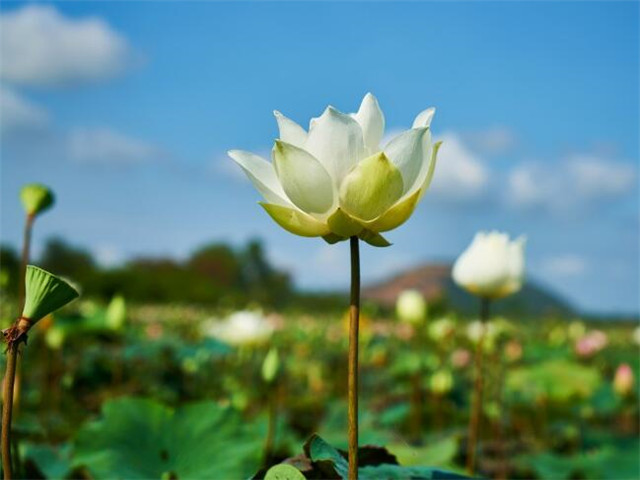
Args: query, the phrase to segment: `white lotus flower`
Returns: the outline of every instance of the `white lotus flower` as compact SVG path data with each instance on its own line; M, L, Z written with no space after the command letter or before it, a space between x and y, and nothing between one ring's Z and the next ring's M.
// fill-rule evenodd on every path
M399 319L404 322L418 324L426 319L428 306L424 297L418 290L404 290L399 296L396 303L396 312Z
M264 316L257 312L251 311L238 311L229 316L225 321L213 324L208 327L206 333L209 336L219 339L228 344L237 346L240 345L261 343L269 339L275 329Z
M524 254L525 240L523 236L511 242L508 235L500 232L477 232L471 244L460 256L454 264L452 274L454 280L457 284L473 294L482 297L494 299L507 296L520 290L524 280L525 261Z
M233 150L228 153L243 169L265 201L260 203L267 212L281 227L294 234L309 237L322 237L330 244L355 236L375 246L390 245L379 233L397 228L409 218L430 183L434 171L439 143L431 144L430 123L436 109L430 108L420 113L414 121L412 128L398 135L381 148L380 143L384 132L385 120L376 98L368 92L356 114L345 114L329 106L320 117L311 119L308 131L279 112L274 111L281 135L272 149L272 163L250 152Z

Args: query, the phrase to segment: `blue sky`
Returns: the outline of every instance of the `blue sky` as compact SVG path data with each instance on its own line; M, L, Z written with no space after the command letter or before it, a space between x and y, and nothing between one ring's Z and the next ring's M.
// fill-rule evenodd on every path
M289 235L274 224L255 203L260 197L224 153L232 147L267 153L278 131L271 111L277 109L303 124L331 104L344 111L355 111L363 95L370 90L380 101L390 133L410 126L414 116L428 106L437 106L433 134L445 141L432 188L410 221L387 236L395 244L387 249L363 248L363 274L366 283L423 261L455 259L479 229L499 229L528 236L527 256L530 278L553 287L580 308L602 312L639 312L638 127L639 37L637 2L323 3L85 2L44 5L2 2L0 108L2 118L1 241L18 246L23 220L16 193L24 182L39 181L51 185L58 194L58 205L38 221L35 248L53 233L92 250L103 264L114 264L139 255L186 256L200 244L217 239L239 244L254 235L264 239L273 262L292 271L298 284L308 289L348 285L348 247Z

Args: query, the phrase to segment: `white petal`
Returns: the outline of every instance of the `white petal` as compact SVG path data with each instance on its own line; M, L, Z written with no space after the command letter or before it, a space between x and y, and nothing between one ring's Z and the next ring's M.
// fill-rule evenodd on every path
M384 133L385 121L383 113L380 108L377 100L373 94L367 93L363 99L359 109L357 113L352 115L355 120L359 123L362 129L364 141L364 145L367 151L367 155L372 155L380 151L380 142Z
M300 148L282 141L276 141L272 152L275 169L279 180L288 197L298 208L307 213L316 213L321 214L326 212L334 205L334 187L331 177L321 163L309 153Z
M332 107L328 107L320 117L312 120L308 138L305 144L305 150L310 153L322 163L333 179L336 187L344 177L358 161L365 156L362 130L358 122L349 116L338 111Z
M427 128L414 128L406 131L393 138L384 148L384 152L387 156L401 172L404 185L404 193L406 194L413 191L413 188L422 172L426 176L425 170L428 170L429 157L428 146L430 135Z
M436 110L435 107L431 107L419 113L416 117L413 123L412 128L425 127L429 127Z
M280 205L291 205L277 177L276 173L272 164L261 157L250 152L236 150L232 150L227 153L234 161L240 165L254 186L269 203Z
M280 134L279 138L283 141L302 148L307 138L307 133L301 126L278 111L274 111L274 115L276 118L278 125Z

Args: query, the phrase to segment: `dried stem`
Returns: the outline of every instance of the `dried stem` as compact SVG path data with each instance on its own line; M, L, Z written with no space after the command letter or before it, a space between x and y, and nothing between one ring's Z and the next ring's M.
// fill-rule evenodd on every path
M359 239L354 236L350 238L351 270L350 312L349 335L348 370L348 460L349 464L348 475L348 480L357 480L358 476L358 347L359 325L360 293L360 274Z
M480 319L482 326L481 333L476 346L475 358L474 385L472 408L468 432L467 459L467 471L472 477L475 473L477 445L480 427L482 408L483 374L483 354L486 325L489 315L490 300L482 297L480 307Z
M4 480L10 480L12 477L11 452L11 430L13 403L14 383L19 342L10 341L8 345L6 354L7 358L6 371L4 379L3 392L2 429L1 445Z

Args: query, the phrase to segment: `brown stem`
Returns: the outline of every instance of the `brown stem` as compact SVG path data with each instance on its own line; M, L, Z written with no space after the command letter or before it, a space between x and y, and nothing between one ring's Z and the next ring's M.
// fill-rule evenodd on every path
M484 341L486 325L489 315L489 308L490 300L482 297L480 307L480 319L482 326L480 337L476 346L475 358L474 385L472 408L468 431L467 458L467 471L472 477L475 473L477 442L479 433L482 407L483 373L483 359Z
M18 342L14 342L10 341L7 348L7 361L3 389L2 433L1 440L2 461L4 476L4 480L10 480L12 477L11 452L11 431L14 385L18 347Z
M350 313L349 334L348 371L348 459L349 463L348 480L357 480L358 476L358 346L359 324L360 294L360 272L359 241L357 237L353 236L350 238L351 270Z

